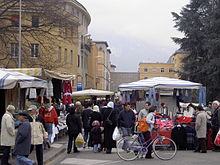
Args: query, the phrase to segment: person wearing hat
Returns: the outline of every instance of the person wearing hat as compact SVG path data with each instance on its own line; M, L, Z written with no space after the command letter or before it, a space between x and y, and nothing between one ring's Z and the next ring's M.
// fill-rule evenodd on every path
M212 124L212 137L213 143L215 142L214 141L218 132L220 129L220 102L216 100L212 102L212 106L214 110L211 120ZM220 152L220 147L215 145L214 146L214 147L213 151L218 152Z
M37 163L32 160L27 158L30 153L31 143L31 126L28 119L28 114L23 112L20 112L18 115L18 119L21 123L18 128L18 129L15 142L15 146L14 153L16 156L16 165L26 164L29 165L33 165Z
M47 140L48 136L47 132L45 130L45 122L43 116L38 113L38 108L34 105L30 105L28 109L29 115L29 117L28 118L31 125L32 130L31 147L31 152L32 152L35 145L36 149L36 154L38 165L43 165L43 142Z
M1 145L3 148L3 155L1 161L1 165L10 165L10 163L8 163L10 153L11 149L11 147L15 145L15 122L14 124L15 118L14 120L13 115L15 111L15 107L12 105L8 105L8 108L7 106L6 111L2 118L1 125Z

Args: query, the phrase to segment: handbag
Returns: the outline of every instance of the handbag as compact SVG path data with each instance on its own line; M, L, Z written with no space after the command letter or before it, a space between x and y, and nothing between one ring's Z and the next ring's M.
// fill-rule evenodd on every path
M111 115L113 110L112 110L105 121L104 122L106 127L112 126L113 124L113 123L109 118Z

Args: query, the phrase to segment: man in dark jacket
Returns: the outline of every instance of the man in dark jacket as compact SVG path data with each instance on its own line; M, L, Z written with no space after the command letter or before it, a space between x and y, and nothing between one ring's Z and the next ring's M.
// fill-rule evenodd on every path
M88 143L89 139L88 139L91 127L90 129L90 125L91 115L93 111L92 108L92 104L93 103L89 102L87 104L86 102L85 108L82 113L82 119L84 131L84 139L85 143L84 148Z
M214 112L211 120L212 122L212 137L213 143L217 134L220 129L220 102L216 100L217 101L213 101L212 106L214 110ZM213 151L220 152L220 147L215 145L214 144L214 148Z
M135 123L135 116L132 110L131 109L130 104L125 104L125 106L124 110L120 112L118 119L118 125L122 132L123 136L128 136L133 133L133 131Z
M69 138L68 142L67 153L69 154L72 150L72 145L74 139L74 153L79 152L76 146L75 141L79 133L81 133L82 128L80 118L79 116L75 114L75 107L72 106L68 108L69 112L68 116L67 114L66 122L68 129Z
M26 157L30 154L31 142L31 126L27 118L28 116L28 114L21 112L19 115L18 119L21 123L18 129L18 130L15 142L15 149L14 153L16 156L16 165L26 164L28 165L32 165L37 164L32 160L31 160Z

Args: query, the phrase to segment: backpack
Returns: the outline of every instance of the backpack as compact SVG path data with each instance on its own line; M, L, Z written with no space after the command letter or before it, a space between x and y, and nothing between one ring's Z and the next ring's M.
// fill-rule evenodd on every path
M138 127L137 127L139 132L147 132L149 127L147 121L146 123L146 118L147 117L143 118L139 121Z

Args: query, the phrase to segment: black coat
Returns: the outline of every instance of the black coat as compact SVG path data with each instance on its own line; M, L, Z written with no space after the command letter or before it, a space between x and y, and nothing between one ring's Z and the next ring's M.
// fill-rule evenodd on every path
M217 107L214 111L212 118L211 119L213 129L214 127L217 131L220 127L220 107Z
M120 112L118 120L118 125L119 127L132 128L132 129L134 128L135 120L135 116L133 111L131 110L128 111L124 110Z
M89 118L90 118L93 111L90 109L88 108L84 110L83 109L82 116L83 128L88 130L89 128L90 130L90 123Z
M182 126L178 127L177 125L176 127L172 129L171 135L171 139L176 143L178 149L183 150L185 150L187 146L187 138L185 128Z
M116 147L116 142L112 139L112 135L116 126L117 126L117 114L115 110L111 108L104 108L102 112L103 112L103 123L104 123L106 122L105 121L108 117L109 116L109 118L113 123L113 125L111 126L105 126L105 124L104 125L104 147L108 148L112 148ZM110 117L109 115L111 113ZM112 110L112 113L111 112Z
M17 155L25 156L30 154L31 142L31 126L27 118L24 122L22 122L18 128L18 130L15 142L15 147L14 154Z
M66 122L68 128L68 132L69 134L73 134L77 135L82 132L82 127L80 119L81 118L74 113L71 113L67 115Z
M101 125L102 120L102 116L100 112L96 112L94 111L91 113L90 126L92 129L92 122L96 120L100 122Z
M102 140L101 134L102 132L100 127L98 126L94 126L96 127L92 127L90 134L90 140L92 145L97 144L101 144Z

